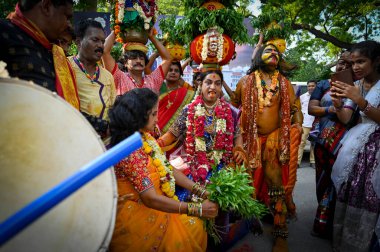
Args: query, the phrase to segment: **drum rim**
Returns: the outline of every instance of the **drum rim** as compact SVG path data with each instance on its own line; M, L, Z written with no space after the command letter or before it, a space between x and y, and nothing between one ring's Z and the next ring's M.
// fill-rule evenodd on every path
M73 107L55 92L53 92L48 89L36 84L32 81L25 80L17 78L8 78L0 77L0 85L12 85L27 86L33 88L50 96L56 99L64 105L70 107L76 114L78 118L86 123L89 127L96 137L103 151L103 152L107 151L100 137L90 123L84 117L78 110ZM107 251L112 238L113 233L115 225L116 218L117 204L118 193L117 188L117 181L113 166L107 169L111 174L111 179L113 195L113 202L111 211L112 215L110 219L110 222L106 230L105 229L106 234L103 240L99 245L98 251Z

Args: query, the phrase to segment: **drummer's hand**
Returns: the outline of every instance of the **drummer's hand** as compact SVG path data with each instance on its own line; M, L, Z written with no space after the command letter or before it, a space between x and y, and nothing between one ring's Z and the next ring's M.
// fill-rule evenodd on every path
M202 217L209 218L215 218L218 214L218 205L215 203L208 200L204 200L202 204Z

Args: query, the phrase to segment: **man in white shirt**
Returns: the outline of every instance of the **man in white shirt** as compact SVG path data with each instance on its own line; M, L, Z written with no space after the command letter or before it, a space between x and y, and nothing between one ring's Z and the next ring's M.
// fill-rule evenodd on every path
M308 106L310 98L310 97L316 86L317 82L313 80L311 80L307 82L307 89L308 91L304 94L300 96L300 100L302 109L303 117L303 122L302 126L303 130L302 138L301 142L299 146L298 157L298 166L300 167L301 162L303 154L303 153L306 143L308 137L314 120L314 116L309 115L308 112ZM315 164L314 151L312 144L310 147L310 166L314 168L315 168Z

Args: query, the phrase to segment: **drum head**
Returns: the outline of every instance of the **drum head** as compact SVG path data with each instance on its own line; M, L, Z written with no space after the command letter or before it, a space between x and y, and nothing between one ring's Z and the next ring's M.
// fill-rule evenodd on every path
M0 118L0 223L8 217L77 171L83 166L103 153L105 149L96 133L82 115L61 98L41 87L21 80L0 78L0 107L2 112ZM113 170L109 169L70 196L2 246L0 251L93 251L106 250L111 238L115 219L117 198L116 183Z

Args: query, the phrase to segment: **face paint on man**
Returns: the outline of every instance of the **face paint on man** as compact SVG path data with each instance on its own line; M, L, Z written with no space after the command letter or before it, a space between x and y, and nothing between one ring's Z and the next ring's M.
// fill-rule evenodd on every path
M270 65L277 66L280 58L279 53L276 47L272 45L269 45L264 48L261 58L263 62L267 65Z

